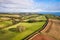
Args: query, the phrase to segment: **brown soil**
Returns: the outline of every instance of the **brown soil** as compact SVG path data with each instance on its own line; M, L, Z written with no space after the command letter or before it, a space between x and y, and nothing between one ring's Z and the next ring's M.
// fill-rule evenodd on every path
M34 36L29 40L54 40L54 39L45 35L38 34Z
M49 20L47 26L40 32L43 34L37 34L35 35L31 38L28 40L60 40L60 20L50 19Z
M45 29L40 32L51 37L55 38L55 40L60 40L60 20L49 19L49 23L48 24L45 28Z

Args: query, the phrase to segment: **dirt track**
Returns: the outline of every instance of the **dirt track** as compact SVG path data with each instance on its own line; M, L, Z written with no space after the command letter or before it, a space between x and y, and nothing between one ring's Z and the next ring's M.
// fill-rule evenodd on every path
M38 34L34 35L31 39L28 40L54 40L54 38L44 35L40 34Z
M43 34L37 34L33 36L30 40L60 40L60 20L50 19L49 20L47 26L40 32Z
M49 19L49 22L45 29L41 31L44 35L47 35L55 39L56 40L60 40L60 20Z

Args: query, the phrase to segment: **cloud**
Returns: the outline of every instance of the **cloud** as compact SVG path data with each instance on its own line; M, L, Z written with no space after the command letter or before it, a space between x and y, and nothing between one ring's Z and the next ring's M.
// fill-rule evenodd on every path
M48 11L60 11L60 5L59 7L60 2L56 3L52 3L54 4L50 3L52 2L48 3L44 2L40 0L40 2L35 2L38 0L34 1L36 0L0 0L0 12L35 12ZM57 4L58 4L58 5L57 6Z
M12 12L17 11L17 12L20 11L18 12L23 11L29 11L26 9L30 9L28 10L33 9L34 3L32 0L0 0L0 10L1 8L0 12L2 10L3 11L7 11L5 12L10 11L14 11Z
M10 8L15 7L13 8L17 7L15 8L23 7L27 7L25 8L33 6L35 4L30 0L31 1L25 0L3 0L2 2L1 0L0 6L9 7Z

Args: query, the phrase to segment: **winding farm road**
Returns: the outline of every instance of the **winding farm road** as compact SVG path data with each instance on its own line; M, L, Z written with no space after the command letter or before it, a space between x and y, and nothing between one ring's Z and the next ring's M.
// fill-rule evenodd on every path
M50 19L49 20L47 26L40 32L43 34L39 34L39 33L35 35L31 38L28 40L60 40L60 20Z

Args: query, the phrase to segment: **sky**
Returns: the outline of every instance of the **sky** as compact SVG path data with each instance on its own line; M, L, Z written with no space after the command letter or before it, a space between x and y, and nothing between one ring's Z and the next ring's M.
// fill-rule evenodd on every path
M0 12L60 12L60 0L0 0Z

